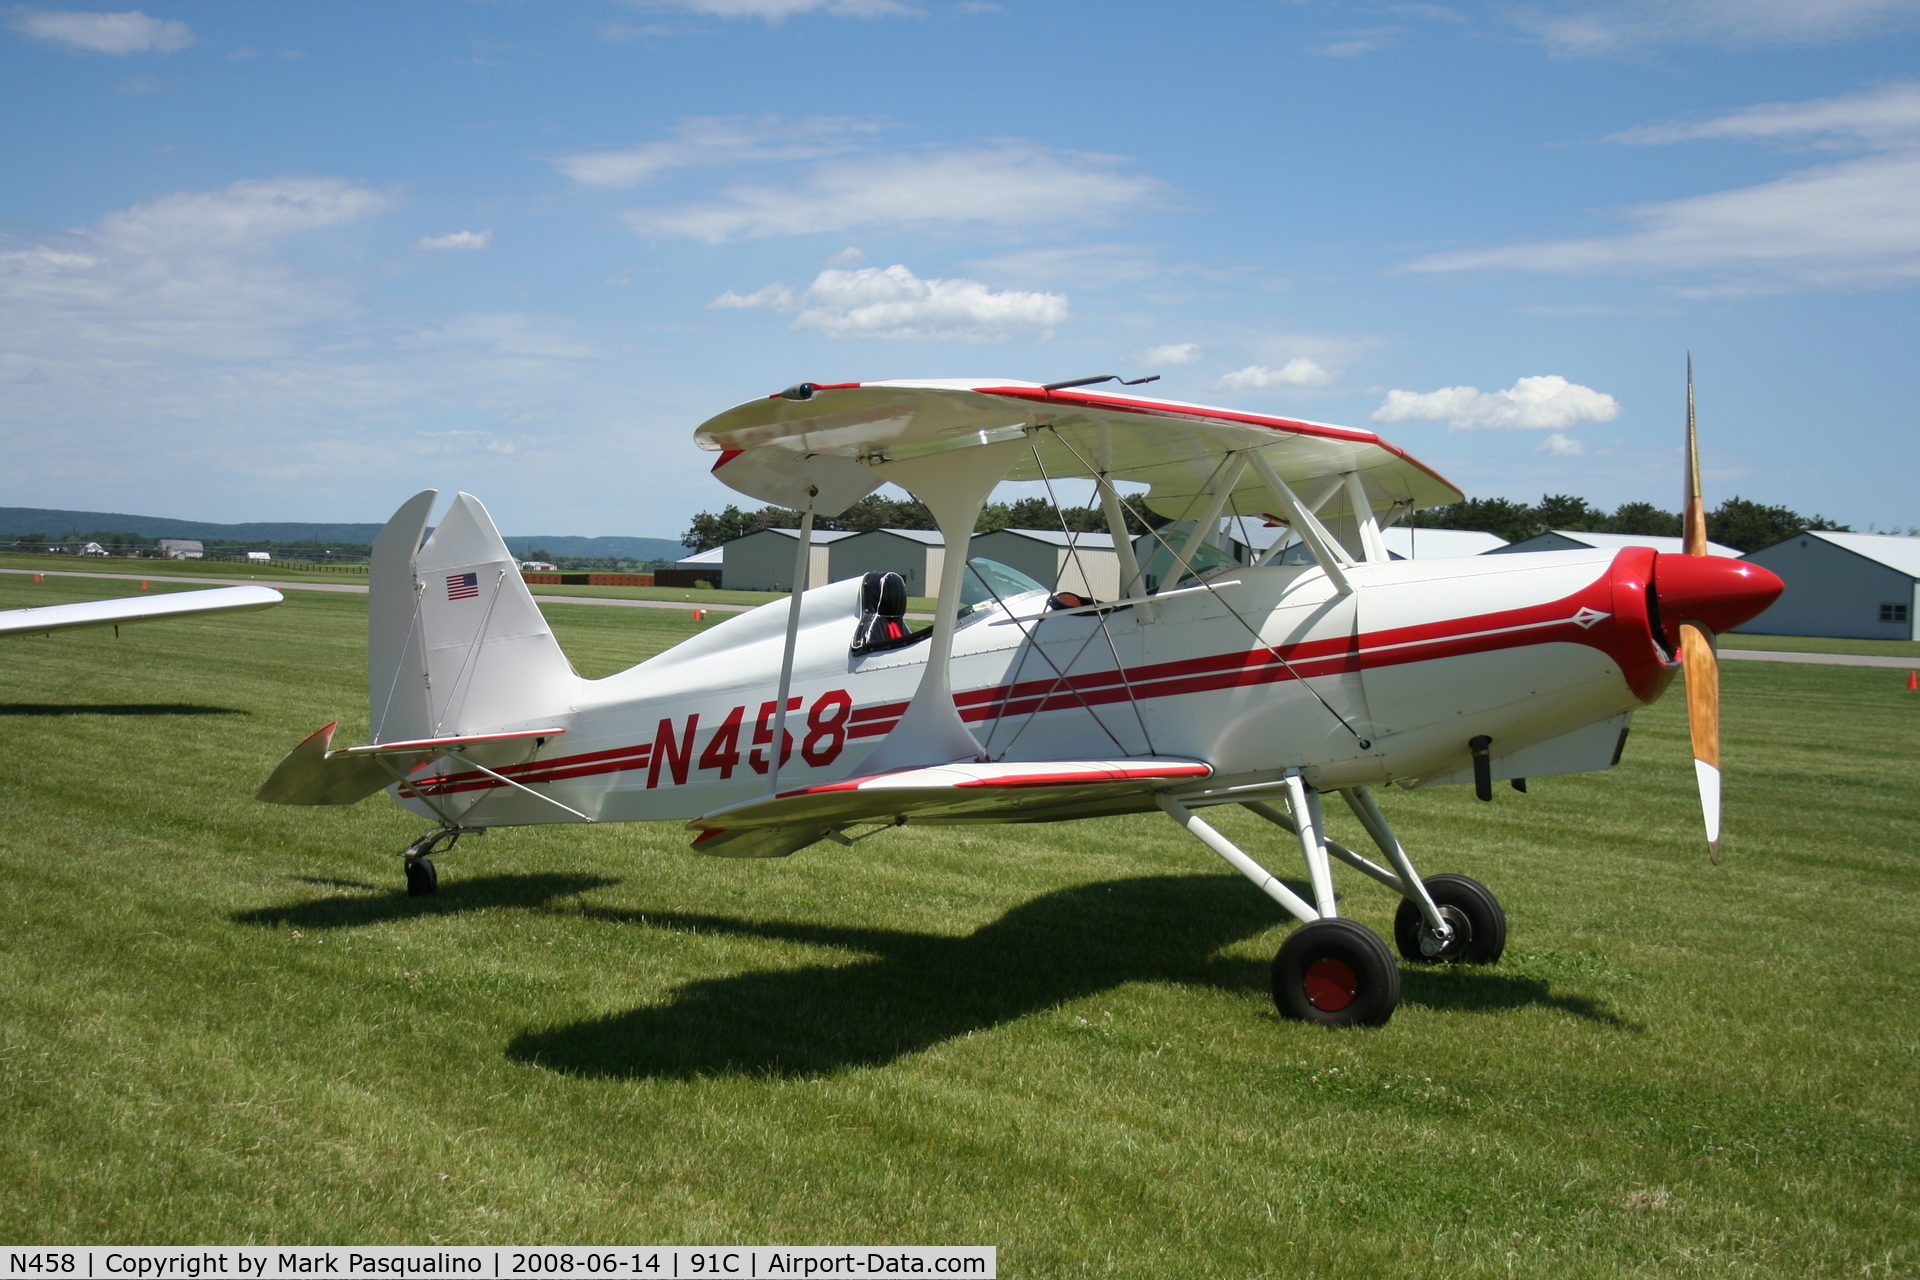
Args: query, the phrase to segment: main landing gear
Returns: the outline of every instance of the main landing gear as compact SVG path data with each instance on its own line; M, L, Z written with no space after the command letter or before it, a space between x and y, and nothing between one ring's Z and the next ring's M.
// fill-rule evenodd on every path
M1161 795L1159 805L1180 824L1302 922L1280 948L1271 969L1272 996L1282 1016L1327 1026L1378 1026L1388 1022L1400 998L1400 972L1392 952L1374 931L1337 915L1330 865L1335 858L1402 895L1393 930L1400 955L1412 963L1494 963L1504 951L1507 924L1498 900L1482 883L1461 875L1441 874L1421 880L1366 787L1343 788L1338 792L1392 866L1382 866L1326 837L1319 796L1296 770L1289 770L1282 782L1285 812L1263 799L1246 798L1247 787L1178 798ZM1201 806L1237 803L1298 837L1314 900L1308 902L1192 811Z
M440 826L432 829L408 845L399 855L404 862L408 896L431 896L438 892L437 870L429 854L449 852L468 829Z

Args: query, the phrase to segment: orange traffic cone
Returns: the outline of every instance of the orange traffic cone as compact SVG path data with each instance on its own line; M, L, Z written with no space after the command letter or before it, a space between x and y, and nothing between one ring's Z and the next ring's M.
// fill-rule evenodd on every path
M42 574L36 573L33 578L34 583L42 583Z
M692 611L692 619L697 622L704 620L704 611L700 609L696 609Z
M1908 682L1906 687L1910 690L1920 689L1920 671L1910 671Z
M146 590L150 588L148 582L143 580L140 585L141 585L141 590Z

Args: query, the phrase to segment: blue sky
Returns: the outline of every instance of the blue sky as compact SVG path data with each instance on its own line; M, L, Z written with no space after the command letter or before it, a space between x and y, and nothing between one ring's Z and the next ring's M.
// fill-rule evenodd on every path
M211 520L379 520L420 487L476 492L508 532L676 536L692 512L732 501L689 438L711 413L801 380L1160 373L1166 396L1375 428L1477 495L1533 499L1546 490L1678 507L1684 353L1695 353L1708 499L1740 494L1880 530L1920 524L1913 361L1920 235L1920 0L1536 0L1532 3L957 4L925 0L547 0L541 3L218 4L161 2L135 12L0 6L0 504L121 510Z

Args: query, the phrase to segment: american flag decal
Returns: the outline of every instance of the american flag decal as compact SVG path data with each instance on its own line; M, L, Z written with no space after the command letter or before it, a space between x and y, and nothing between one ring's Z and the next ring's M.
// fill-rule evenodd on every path
M479 594L477 572L470 572L462 574L449 575L446 580L447 597L450 601L476 598Z

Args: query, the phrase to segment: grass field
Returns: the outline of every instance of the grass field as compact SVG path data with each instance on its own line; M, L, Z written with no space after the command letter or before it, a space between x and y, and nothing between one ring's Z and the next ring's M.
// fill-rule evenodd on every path
M1478 803L1462 788L1382 797L1423 868L1477 875L1502 894L1512 925L1508 957L1492 970L1405 973L1405 1002L1386 1029L1332 1033L1278 1020L1265 989L1266 966L1286 929L1275 908L1162 818L890 835L765 863L701 859L672 826L498 830L443 859L440 897L407 899L393 856L418 825L383 799L340 810L263 807L249 793L288 746L336 715L346 742L364 734L364 597L300 592L269 612L0 643L0 1238L8 1242L994 1243L1004 1276L1875 1276L1920 1270L1920 869L1920 701L1876 670L1750 663L1726 665L1727 862L1711 868L1699 835L1679 699L1641 713L1621 767ZM547 606L581 671L604 675L695 631L677 612ZM121 583L0 578L0 608L118 594ZM1393 903L1349 873L1347 911L1384 931ZM1222 823L1285 868L1280 842L1220 812Z

